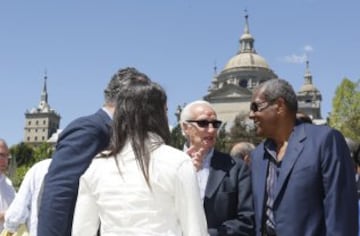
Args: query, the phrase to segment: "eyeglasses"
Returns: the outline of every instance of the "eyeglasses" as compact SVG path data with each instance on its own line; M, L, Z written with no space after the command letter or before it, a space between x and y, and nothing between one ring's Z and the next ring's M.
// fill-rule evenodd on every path
M256 102L252 102L250 106L250 110L253 112L260 112L266 109L271 105L272 105L272 103L265 101L257 103ZM263 106L260 105L264 104L267 103L267 105Z
M222 121L216 120L209 121L207 120L186 120L188 121L186 122L195 123L201 128L205 128L209 127L209 124L212 124L213 128L217 128L216 129L220 127L222 123Z

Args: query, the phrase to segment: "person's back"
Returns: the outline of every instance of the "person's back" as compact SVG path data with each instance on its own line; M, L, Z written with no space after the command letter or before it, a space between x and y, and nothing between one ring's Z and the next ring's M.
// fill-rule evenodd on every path
M70 236L74 209L78 190L79 178L89 166L93 158L100 152L108 147L110 138L110 130L115 104L119 90L126 85L132 79L141 78L148 80L147 76L138 71L134 68L125 68L117 72L112 78L104 91L105 103L97 112L91 115L78 118L71 122L61 133L54 153L52 157L53 160L45 177L44 182L44 189L41 198L39 213L38 236Z
M187 155L167 145L170 141L170 131L167 125L166 103L167 99L165 91L157 84L139 79L132 81L126 89L122 89L119 94L113 119L112 136L108 152L92 162L89 168L80 179L79 192L76 205L72 232L72 236L95 235L100 224L100 232L101 236L124 235L143 235L196 236L207 235L207 229L205 215L201 205L199 189L196 180L194 168L190 159Z
M186 235L199 235L201 225L197 224L203 215L191 214L191 212L201 212L201 204L199 195L194 195L198 190L198 186L194 182L195 174L193 170L191 159L185 153L166 145L162 145L151 153L149 168L150 190L135 159L132 147L128 143L117 157L121 174L119 172L113 158L96 158L82 177L81 181L88 187L79 189L79 201L82 201L82 194L87 192L94 197L90 201L95 201L97 208L93 207L91 212L87 212L88 217L83 218L79 223L76 211L83 211L79 207L87 208L93 205L84 202L75 210L73 235L90 235L97 230L98 224L94 216L100 215L102 228L100 235L183 235L182 232L194 232ZM153 136L152 142L160 142L159 137ZM86 221L87 227L81 227ZM187 225L185 230L180 226ZM195 211L187 211L191 208ZM186 197L181 196L185 193Z

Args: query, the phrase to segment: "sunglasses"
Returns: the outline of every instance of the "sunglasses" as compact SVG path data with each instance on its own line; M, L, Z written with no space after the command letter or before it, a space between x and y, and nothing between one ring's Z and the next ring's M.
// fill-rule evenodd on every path
M216 120L209 121L207 120L186 120L188 121L186 122L195 123L201 128L205 128L209 127L209 124L212 124L213 128L217 128L216 129L220 127L222 123L222 121Z
M253 112L260 112L268 108L272 103L265 101L257 103L256 102L252 102L250 105L250 110ZM267 103L267 105L263 106L260 105L264 104Z

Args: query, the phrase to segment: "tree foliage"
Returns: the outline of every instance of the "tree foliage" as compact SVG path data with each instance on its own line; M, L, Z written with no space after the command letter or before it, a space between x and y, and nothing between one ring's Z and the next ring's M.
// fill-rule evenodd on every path
M170 145L180 150L182 150L185 142L185 138L182 134L182 133L181 129L180 124L177 124L171 131L170 141Z
M20 143L11 147L10 150L11 155L13 160L16 160L16 163L18 166L27 165L32 161L33 152L33 148L29 145L23 142Z
M330 126L339 130L344 136L360 142L360 92L359 88L360 84L360 79L356 82L351 81L347 78L343 78L342 82L337 88L334 97L332 101L332 111L329 117L329 122Z
M15 145L10 148L10 152L12 157L9 164L9 168L8 172L9 176L12 181L15 188L19 187L26 173L31 167L31 166L40 161L47 158L50 158L54 150L51 144L45 142L37 146L32 146L22 142L16 145Z
M262 138L256 136L255 129L255 128L252 121L248 118L248 114L243 112L237 115L234 121L234 125L231 127L229 135L230 135L230 139L233 145L238 142L249 142L254 144L255 145L259 144L262 140Z

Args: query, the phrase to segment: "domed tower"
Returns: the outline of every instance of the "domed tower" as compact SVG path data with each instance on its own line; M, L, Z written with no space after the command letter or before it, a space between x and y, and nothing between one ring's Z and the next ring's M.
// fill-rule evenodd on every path
M33 108L29 111L25 111L25 119L24 138L24 142L34 145L38 145L45 142L59 129L60 121L60 116L53 108L52 110L48 103L47 82L47 75L45 74L44 78L44 82L43 89L41 93L41 98L38 107Z
M304 83L297 94L298 102L298 110L308 115L313 119L322 119L321 117L321 113L320 106L322 98L321 94L317 88L313 85L312 80L312 75L309 69L309 62L307 59L306 64L306 68L304 78Z
M219 74L215 74L212 80L206 96L203 99L209 101L217 112L218 118L227 123L227 128L230 128L235 118L241 111L245 112L249 112L249 108L252 94L252 89L261 82L278 77L271 69L266 61L262 56L258 55L254 47L254 39L250 32L249 28L248 15L245 15L245 24L244 31L240 39L240 47L236 55L231 58L226 64L223 70Z

